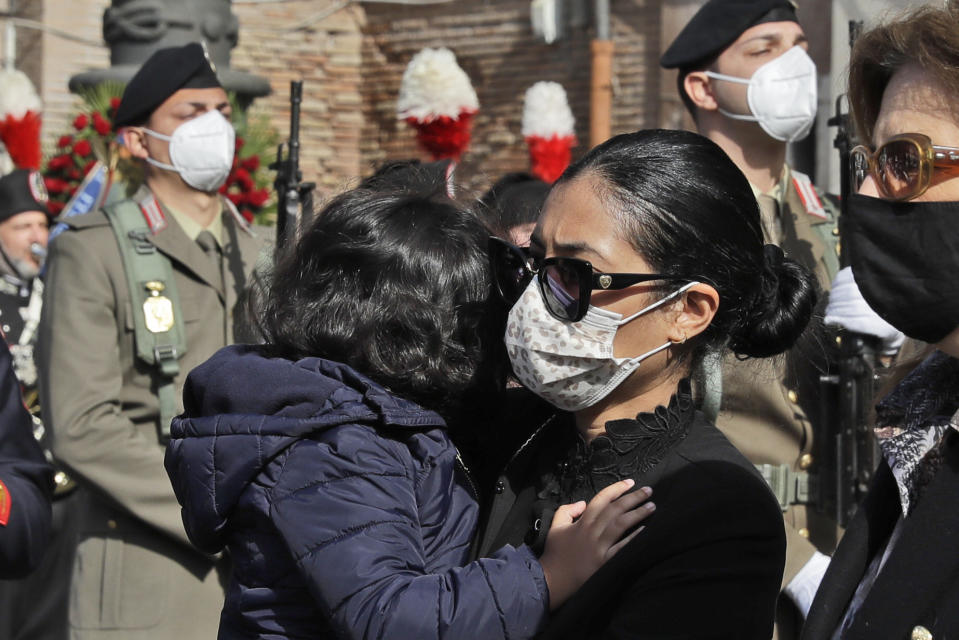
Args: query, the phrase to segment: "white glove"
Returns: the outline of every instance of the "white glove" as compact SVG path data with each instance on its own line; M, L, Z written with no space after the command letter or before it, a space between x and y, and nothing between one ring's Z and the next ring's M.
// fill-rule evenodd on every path
M830 562L831 558L815 550L813 555L784 589L799 609L804 619L808 616L809 610Z
M883 355L894 355L903 343L905 335L883 319L871 309L863 297L854 279L851 267L845 267L838 272L832 284L824 320L826 324L837 325L849 331L877 337L881 342Z

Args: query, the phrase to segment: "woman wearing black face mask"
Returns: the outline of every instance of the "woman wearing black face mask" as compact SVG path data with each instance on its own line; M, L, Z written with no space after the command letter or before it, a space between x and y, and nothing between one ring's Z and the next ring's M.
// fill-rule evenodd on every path
M853 273L865 299L880 316L910 337L932 343L937 349L877 405L876 434L884 457L868 493L835 554L807 618L802 638L809 640L884 638L944 638L959 635L959 330L959 113L955 108L959 101L959 3L951 0L943 7L928 6L860 36L851 55L849 96L860 135L868 144L854 151L852 171L859 193L851 196L843 241L850 255Z

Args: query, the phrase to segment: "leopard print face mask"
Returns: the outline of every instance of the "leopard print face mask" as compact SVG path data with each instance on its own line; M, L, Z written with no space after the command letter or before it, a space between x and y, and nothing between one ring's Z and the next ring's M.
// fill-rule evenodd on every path
M691 282L671 294L624 319L622 315L590 305L583 319L577 322L564 322L552 316L546 308L538 282L534 278L510 312L504 339L515 375L529 389L561 410L575 412L593 405L602 400L639 367L642 361L670 347L672 342L668 341L659 347L633 358L618 358L613 356L613 341L619 327L675 298L697 283Z

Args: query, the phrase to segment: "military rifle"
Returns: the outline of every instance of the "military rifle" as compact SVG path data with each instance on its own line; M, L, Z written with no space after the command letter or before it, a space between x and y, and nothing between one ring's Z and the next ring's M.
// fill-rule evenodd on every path
M280 144L277 149L277 160L268 167L277 171L274 186L278 197L276 231L276 253L278 257L287 246L292 246L295 242L299 229L305 225L312 213L312 193L316 183L302 181L302 174L299 168L299 145L300 105L302 101L302 81L291 81L290 88L290 134L287 144L286 158L284 158L284 144Z
M831 355L830 372L821 376L822 398L821 410L824 432L818 439L819 458L818 503L820 510L832 516L842 527L848 523L865 493L879 460L879 454L870 423L870 413L876 393L881 345L877 337L837 329L828 333ZM826 123L837 128L834 146L839 152L841 169L840 184L840 211L839 226L841 239L850 192L850 154L854 140L850 132L850 115L842 109L843 95L836 99L835 114ZM851 47L862 28L862 21L849 21L849 39ZM841 265L848 266L848 256L840 251Z

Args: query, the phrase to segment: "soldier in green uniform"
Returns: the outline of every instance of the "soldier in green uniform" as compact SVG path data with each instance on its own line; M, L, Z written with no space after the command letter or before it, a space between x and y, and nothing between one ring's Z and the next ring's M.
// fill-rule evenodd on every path
M837 211L805 175L786 165L787 144L807 136L816 115L816 67L806 52L806 37L796 18L794 3L784 0L710 0L698 11L662 56L661 66L678 69L678 89L701 134L719 144L747 177L759 202L765 241L781 246L785 253L811 270L826 291L839 268L835 235ZM813 454L819 416L818 379L822 356L821 337L815 322L808 334L783 360L728 361L715 365L714 375L707 374L706 405L718 409L717 426L764 474L781 503L787 531L787 558L777 619L777 638L794 638L837 541L837 524L809 504L809 477L817 471Z
M230 103L201 45L193 44L157 51L133 77L122 96L115 122L131 155L142 162L146 183L130 198L114 198L101 210L65 220L68 227L51 245L38 348L42 403L54 430L53 453L86 490L72 585L70 620L73 639L208 639L216 636L227 564L224 559L205 556L190 545L163 463L170 418L182 410L181 391L188 372L220 348L235 341L235 308L248 284L262 244L232 205L216 193L232 167L235 133L229 121Z

